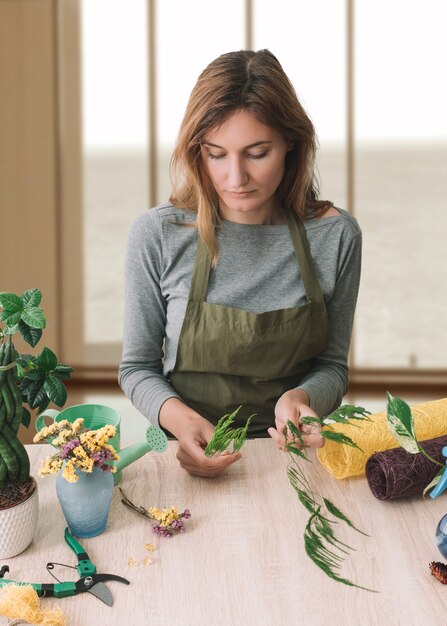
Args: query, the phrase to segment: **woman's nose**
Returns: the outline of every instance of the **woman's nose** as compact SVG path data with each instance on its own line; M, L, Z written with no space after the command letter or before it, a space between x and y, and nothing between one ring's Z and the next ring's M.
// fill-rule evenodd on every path
M231 189L237 189L245 185L248 181L248 174L245 168L243 161L239 158L234 158L229 160L228 182Z

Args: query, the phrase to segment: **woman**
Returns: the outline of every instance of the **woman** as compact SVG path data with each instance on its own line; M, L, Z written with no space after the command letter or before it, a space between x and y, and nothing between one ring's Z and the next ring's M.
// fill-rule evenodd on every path
M195 476L215 476L241 457L239 453L206 458L203 449L212 436L217 419L241 405L239 426L253 413L250 436L271 436L279 447L284 447L287 420L299 425L301 416L326 416L340 404L347 387L347 359L360 274L361 232L354 218L328 201L318 201L314 172L316 133L279 61L268 50L231 52L218 57L202 72L190 96L171 163L173 187L170 203L147 211L131 227L127 249L124 342L119 378L121 388L143 414L175 436L179 440L178 458L182 467ZM319 430L302 427L306 444L313 446L324 445Z

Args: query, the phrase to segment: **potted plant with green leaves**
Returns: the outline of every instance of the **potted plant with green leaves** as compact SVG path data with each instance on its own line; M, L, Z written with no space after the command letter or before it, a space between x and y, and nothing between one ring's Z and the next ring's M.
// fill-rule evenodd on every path
M46 324L45 312L40 306L42 295L40 289L29 289L20 295L4 292L0 292L0 558L9 558L25 550L31 542L37 522L38 508L37 483L30 474L30 461L26 450L18 435L20 425L29 428L32 410L40 414L51 402L60 407L66 403L67 391L63 381L70 378L72 368L60 364L55 353L46 347L37 355L17 352L13 342L14 335L19 335L33 348L39 343Z

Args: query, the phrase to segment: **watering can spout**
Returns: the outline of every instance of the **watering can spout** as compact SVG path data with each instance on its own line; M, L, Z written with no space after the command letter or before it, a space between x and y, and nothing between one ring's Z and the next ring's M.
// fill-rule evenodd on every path
M120 474L123 469L133 462L140 458L151 450L158 452L163 452L166 450L168 441L166 436L160 428L150 426L146 432L146 440L132 445L119 451L120 460L115 462L116 471L115 478L115 484L117 484L121 478Z

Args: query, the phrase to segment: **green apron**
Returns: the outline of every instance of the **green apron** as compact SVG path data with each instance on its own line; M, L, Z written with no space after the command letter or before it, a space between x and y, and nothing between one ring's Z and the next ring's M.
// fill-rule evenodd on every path
M171 383L184 402L214 424L224 415L243 405L233 426L242 426L251 413L257 413L250 423L249 436L263 437L268 435L267 428L274 425L274 410L276 402L284 392L298 386L302 377L310 371L313 358L325 350L328 339L327 311L319 284L312 267L312 261L304 225L295 213L287 211L287 220L308 302L302 306L270 311L258 314L240 309L205 302L211 265L210 255L199 237L187 307L179 341L175 366L170 377Z

